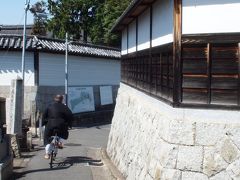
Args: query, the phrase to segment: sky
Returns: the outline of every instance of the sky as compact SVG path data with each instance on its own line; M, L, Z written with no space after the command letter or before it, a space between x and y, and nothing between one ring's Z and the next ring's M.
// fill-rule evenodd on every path
M24 12L25 0L0 0L0 25L23 25L24 23ZM28 13L27 20L27 24L33 24L33 16L29 11ZM30 3L31 6L39 0L31 0Z

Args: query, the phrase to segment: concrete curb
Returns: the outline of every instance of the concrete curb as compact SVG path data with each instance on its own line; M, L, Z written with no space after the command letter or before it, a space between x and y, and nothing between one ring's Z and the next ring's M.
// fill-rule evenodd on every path
M125 180L125 179L121 173L112 162L109 157L107 153L105 148L101 148L101 158L103 162L108 168L111 173L111 174L115 179L120 180Z
M89 165L91 168L93 176L93 180L125 180L125 179L121 173L115 166L111 161L107 154L107 153L105 148L89 148L87 152L87 156L98 162L97 165L90 163L89 164Z

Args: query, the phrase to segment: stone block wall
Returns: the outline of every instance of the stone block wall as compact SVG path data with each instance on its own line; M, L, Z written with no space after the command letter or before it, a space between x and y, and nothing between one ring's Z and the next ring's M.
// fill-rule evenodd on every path
M197 180L235 180L240 179L240 111L208 110L188 109L174 108L132 88L121 83L118 95L107 148L107 153L113 162L128 180Z
M29 118L29 114L31 110L31 103L29 102L34 101L35 101L37 93L38 87L36 86L27 86L26 88L25 86L24 93L25 91L24 100L24 118ZM0 97L8 99L10 95L10 86L0 86Z

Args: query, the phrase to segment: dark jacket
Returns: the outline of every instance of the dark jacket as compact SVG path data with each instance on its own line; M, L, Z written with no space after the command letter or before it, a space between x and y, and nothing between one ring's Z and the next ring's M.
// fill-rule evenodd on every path
M45 125L46 126L45 131L45 138L48 138L54 135L53 132L54 129L58 129L59 130L58 135L59 136L64 139L67 139L68 137L68 127L71 127L72 119L73 121L73 116L71 110L65 105L59 102L54 102L56 103L51 104L45 111L43 115L43 125Z

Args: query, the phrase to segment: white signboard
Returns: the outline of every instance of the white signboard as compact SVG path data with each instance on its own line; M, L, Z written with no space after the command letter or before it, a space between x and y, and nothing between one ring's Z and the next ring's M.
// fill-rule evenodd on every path
M86 112L91 111L95 111L94 97L93 92L93 88L91 87L69 87L68 90L68 105L72 112L75 113Z
M100 91L101 105L103 105L112 104L113 102L112 91L112 87L110 86L102 86L100 87Z

